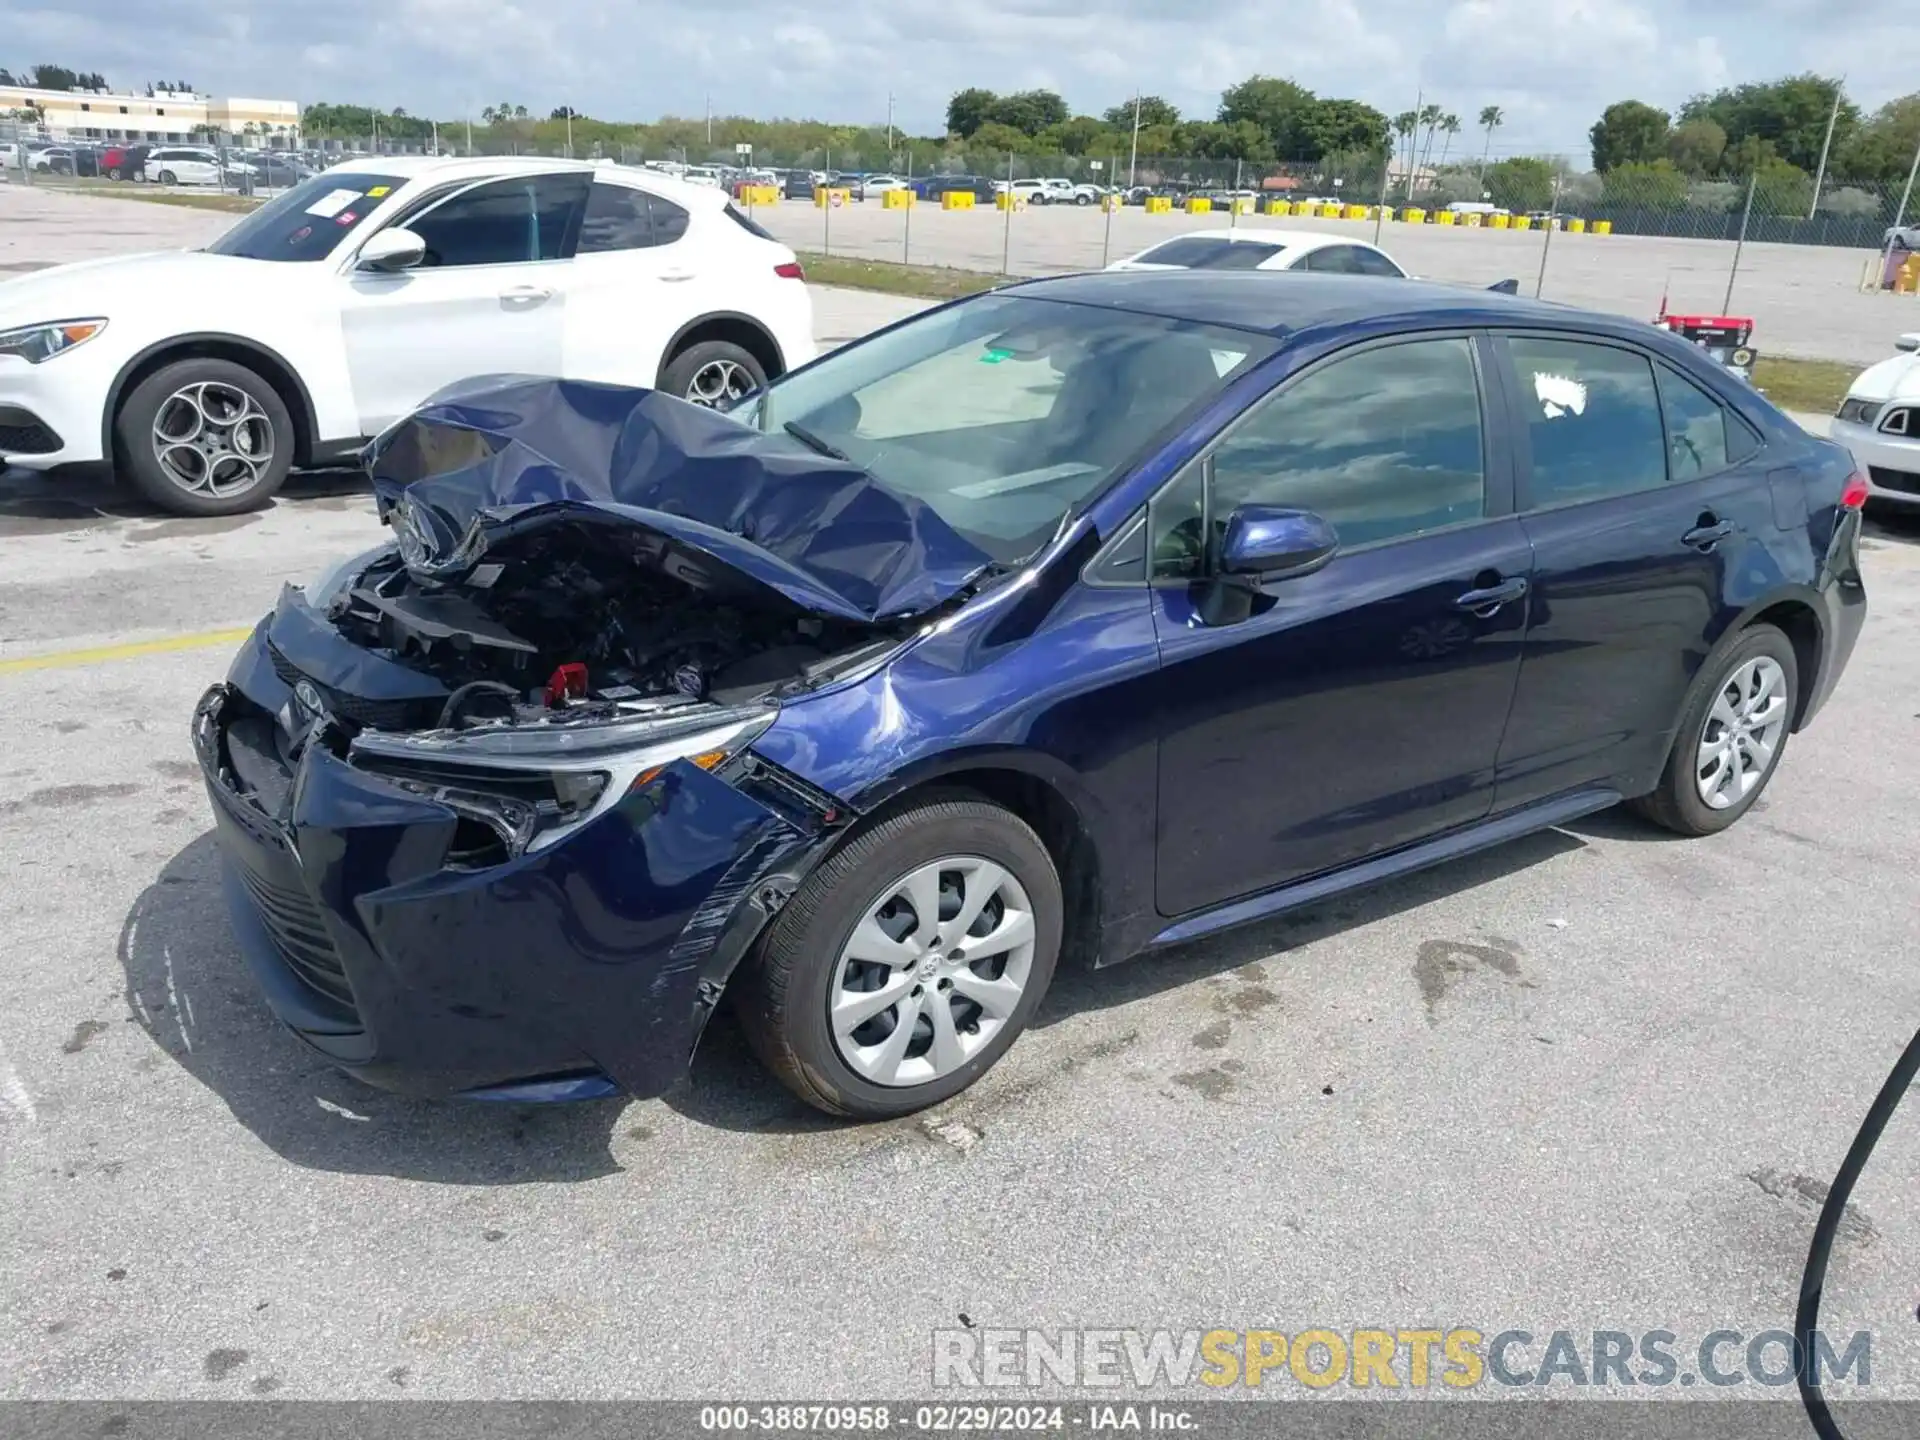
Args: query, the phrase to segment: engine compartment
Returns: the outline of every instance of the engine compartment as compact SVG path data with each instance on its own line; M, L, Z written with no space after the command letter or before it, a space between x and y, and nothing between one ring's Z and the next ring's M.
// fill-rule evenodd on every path
M458 577L423 581L394 553L374 562L329 601L326 616L349 641L435 679L449 691L435 729L517 721L604 718L696 700L731 705L799 693L893 647L906 627L851 622L814 614L713 559L649 530L581 521L539 527L489 544L482 559Z

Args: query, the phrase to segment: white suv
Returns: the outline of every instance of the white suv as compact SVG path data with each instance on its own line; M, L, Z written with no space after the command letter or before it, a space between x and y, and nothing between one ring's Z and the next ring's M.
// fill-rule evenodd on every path
M166 509L203 516L249 510L273 495L291 467L339 461L450 382L508 372L659 388L700 404L726 404L814 355L811 305L796 258L713 188L687 185L647 170L546 160L369 158L308 179L252 213L204 250L143 255L57 267L0 283L0 461L34 469L112 460L118 475Z
M159 147L149 152L144 173L150 181L162 184L212 185L220 182L222 169L218 153L212 149L197 147Z

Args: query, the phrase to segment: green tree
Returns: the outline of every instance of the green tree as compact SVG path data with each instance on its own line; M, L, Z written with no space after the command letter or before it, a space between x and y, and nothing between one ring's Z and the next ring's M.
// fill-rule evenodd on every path
M1217 117L1218 122L1230 125L1245 122L1253 124L1267 136L1275 154L1282 159L1311 158L1319 152L1314 149L1308 122L1318 102L1312 92L1289 80L1256 74L1223 91Z
M1417 121L1424 134L1417 171L1426 171L1431 156L1433 144L1444 116L1443 108L1436 104L1429 104L1419 109Z
M1406 157L1402 167L1403 173L1410 177L1413 169L1413 140L1419 124L1418 112L1409 110L1400 113L1392 119L1391 128L1396 140L1394 151L1395 160L1399 162L1401 141L1406 145Z
M1779 157L1770 157L1762 162L1753 173L1755 213L1783 216L1804 217L1810 213L1813 198L1812 179L1807 172Z
M1035 137L1036 150L1056 151L1072 155L1106 155L1115 150L1113 134L1099 118L1082 115L1049 127Z
M1189 147L1196 153L1210 159L1248 161L1258 163L1270 163L1275 157L1271 137L1258 125L1245 119L1232 122L1203 122L1189 126L1187 137Z
M1646 165L1665 156L1671 121L1669 113L1636 100L1625 100L1608 106L1590 131L1593 168L1603 173L1625 164Z
M1603 198L1608 205L1676 211L1688 204L1688 178L1668 159L1662 158L1651 161L1630 160L1613 165L1604 172Z
M1504 122L1504 111L1499 107L1492 104L1483 108L1478 117L1479 124L1485 133L1481 169L1484 174L1489 158L1494 131Z
M992 91L980 88L968 88L960 91L951 97L947 109L947 126L949 133L964 139L971 137L992 118L999 97Z
M1535 157L1516 157L1495 164L1486 171L1485 183L1495 205L1517 213L1546 210L1552 201L1555 175L1551 162Z
M1023 130L996 120L990 120L980 126L970 138L972 145L986 150L1019 153L1030 153L1034 139Z
M33 67L31 87L51 91L70 91L76 88L80 78L74 70L63 66L48 64L39 64Z
M1355 151L1375 151L1384 154L1389 145L1389 122L1383 113L1361 102L1347 99L1323 99L1315 101L1306 114L1304 129L1311 153L1303 157L1316 159L1330 154Z
M1836 145L1834 172L1847 178L1893 183L1902 182L1920 145L1920 92L1893 100L1879 109L1844 146Z
M1141 95L1138 102L1138 119L1142 129L1155 126L1171 128L1180 123L1179 110L1169 102L1157 95ZM1102 118L1106 126L1115 131L1125 131L1130 137L1135 121L1135 102L1130 99L1105 111Z
M1439 123L1440 132L1445 136L1442 146L1442 152L1435 168L1443 168L1455 137L1460 134L1463 128L1462 122L1457 115L1449 113L1444 115Z
M1733 146L1751 138L1770 142L1775 153L1792 165L1809 171L1817 166L1839 82L1810 73L1762 83L1751 83L1692 98L1680 110L1682 120L1709 119L1721 126ZM1858 107L1843 98L1834 126L1834 146L1843 149L1861 123Z
M1069 110L1063 98L1055 92L1044 90L1033 90L1000 96L992 106L989 119L1019 129L1032 138L1051 126L1063 124L1069 119Z
M1696 178L1719 174L1727 145L1726 131L1711 119L1697 118L1683 121L1669 132L1666 143L1667 156L1681 172Z

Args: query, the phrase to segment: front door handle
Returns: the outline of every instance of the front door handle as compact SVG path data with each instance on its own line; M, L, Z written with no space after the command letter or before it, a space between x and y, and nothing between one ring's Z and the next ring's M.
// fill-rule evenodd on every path
M1683 543L1704 553L1712 551L1718 543L1731 535L1736 528L1732 521L1714 520L1707 516L1701 516L1702 522L1682 536Z
M1515 576L1501 581L1493 585L1471 590L1458 597L1454 603L1456 609L1470 612L1482 618L1490 618L1504 605L1521 599L1527 594L1529 587L1527 578Z
M677 270L660 273L659 277L663 282L672 283L679 283L689 281L696 278L695 272L688 270Z
M530 285L524 285L509 288L501 292L499 297L504 303L527 305L540 303L550 299L553 293L551 289Z

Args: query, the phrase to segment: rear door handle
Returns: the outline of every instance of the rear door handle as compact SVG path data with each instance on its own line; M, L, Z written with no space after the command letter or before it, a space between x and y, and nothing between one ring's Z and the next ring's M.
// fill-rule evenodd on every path
M1732 521L1721 520L1696 526L1681 537L1683 543L1702 552L1711 552L1718 543L1731 535L1736 528Z
M542 302L551 298L553 292L547 288L529 285L508 288L501 292L499 298L504 302L518 304L532 304Z
M662 272L659 277L663 282L674 283L686 282L696 278L695 272L688 270Z
M1458 597L1454 603L1456 609L1468 611L1482 618L1490 618L1504 605L1521 599L1527 594L1529 587L1527 578L1515 576L1501 581L1495 585L1471 590Z

